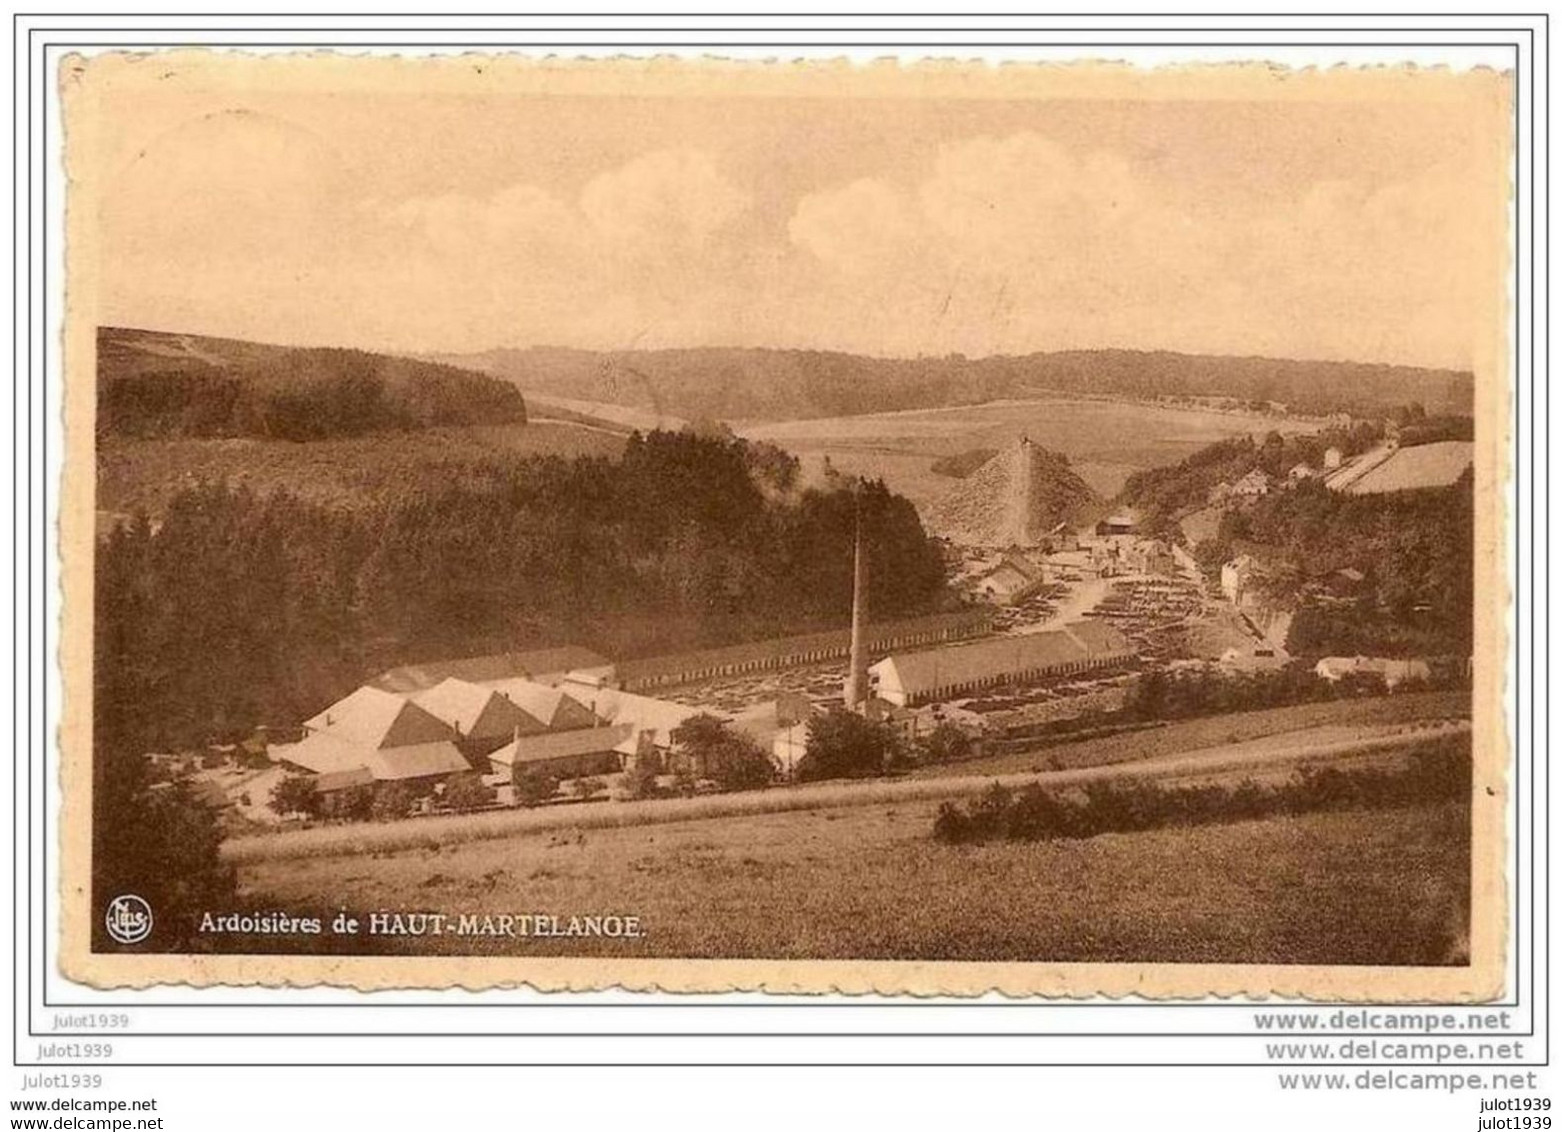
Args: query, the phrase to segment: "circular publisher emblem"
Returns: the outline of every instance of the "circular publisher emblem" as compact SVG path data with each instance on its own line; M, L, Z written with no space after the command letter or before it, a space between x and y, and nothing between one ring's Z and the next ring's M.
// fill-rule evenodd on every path
M153 915L149 904L138 895L128 894L117 897L110 902L105 917L106 930L112 939L122 944L134 944L146 939L152 931Z

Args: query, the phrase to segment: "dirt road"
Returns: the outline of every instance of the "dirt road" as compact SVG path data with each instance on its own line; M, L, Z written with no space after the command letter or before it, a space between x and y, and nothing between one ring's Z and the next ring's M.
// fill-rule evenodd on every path
M938 778L831 782L704 797L499 810L380 823L356 823L232 839L221 847L224 858L235 862L385 851L419 845L431 846L566 828L608 828L760 814L967 797L989 788L995 782L1014 788L1034 783L1062 787L1115 779L1163 780L1282 768L1308 761L1390 752L1434 738L1468 732L1469 723L1460 721L1345 729L1327 727L1203 749L1167 757L1068 770Z

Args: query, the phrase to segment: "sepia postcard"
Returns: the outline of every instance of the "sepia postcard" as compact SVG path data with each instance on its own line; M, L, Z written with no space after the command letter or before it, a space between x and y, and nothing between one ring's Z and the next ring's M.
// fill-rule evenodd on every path
M60 68L68 193L61 969L99 988L159 984L582 989L1484 1001L1503 993L1510 898L1504 830L1513 742L1505 719L1513 76L1491 70L883 61L879 63L174 52L69 57Z

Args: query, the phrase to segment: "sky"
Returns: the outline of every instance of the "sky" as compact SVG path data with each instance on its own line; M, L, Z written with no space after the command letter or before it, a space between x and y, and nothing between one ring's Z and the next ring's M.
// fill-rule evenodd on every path
M1114 97L966 97L947 83L934 95L683 91L668 93L651 82L606 96L565 88L344 83L323 72L313 82L109 83L93 106L91 175L80 179L91 216L98 322L278 342L435 353L547 345L610 349L721 345L819 348L887 356L1012 354L1056 349L1118 347L1470 367L1498 285L1505 186L1491 80L1469 84L1476 97L1274 97L1211 97L1168 80Z

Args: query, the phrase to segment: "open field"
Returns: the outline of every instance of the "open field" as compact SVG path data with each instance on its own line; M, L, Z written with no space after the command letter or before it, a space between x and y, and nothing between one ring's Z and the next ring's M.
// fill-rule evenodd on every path
M436 483L479 461L510 461L532 456L616 455L623 450L623 437L576 423L541 421L520 425L446 427L299 443L250 439L103 440L98 446L97 510L126 514L141 510L156 515L179 488L223 480L262 491L283 488L316 502L353 504L373 497L388 487L402 488L409 483Z
M1383 811L1336 812L1053 842L947 846L930 838L934 802L625 828L551 833L370 855L246 863L240 870L244 906L319 911L428 911L452 914L637 915L644 922L644 938L358 937L353 950L429 953L754 957L1361 964L1465 963L1469 862L1467 808L1449 803ZM244 948L277 945L257 936Z
M737 426L741 435L775 442L815 466L824 455L842 472L878 476L920 506L937 498L958 481L931 471L934 460L979 447L1003 449L1022 435L1069 458L1079 475L1103 498L1115 496L1131 471L1172 463L1217 440L1244 434L1261 435L1271 430L1316 432L1316 423L1256 415L1061 397L995 401L978 405Z

